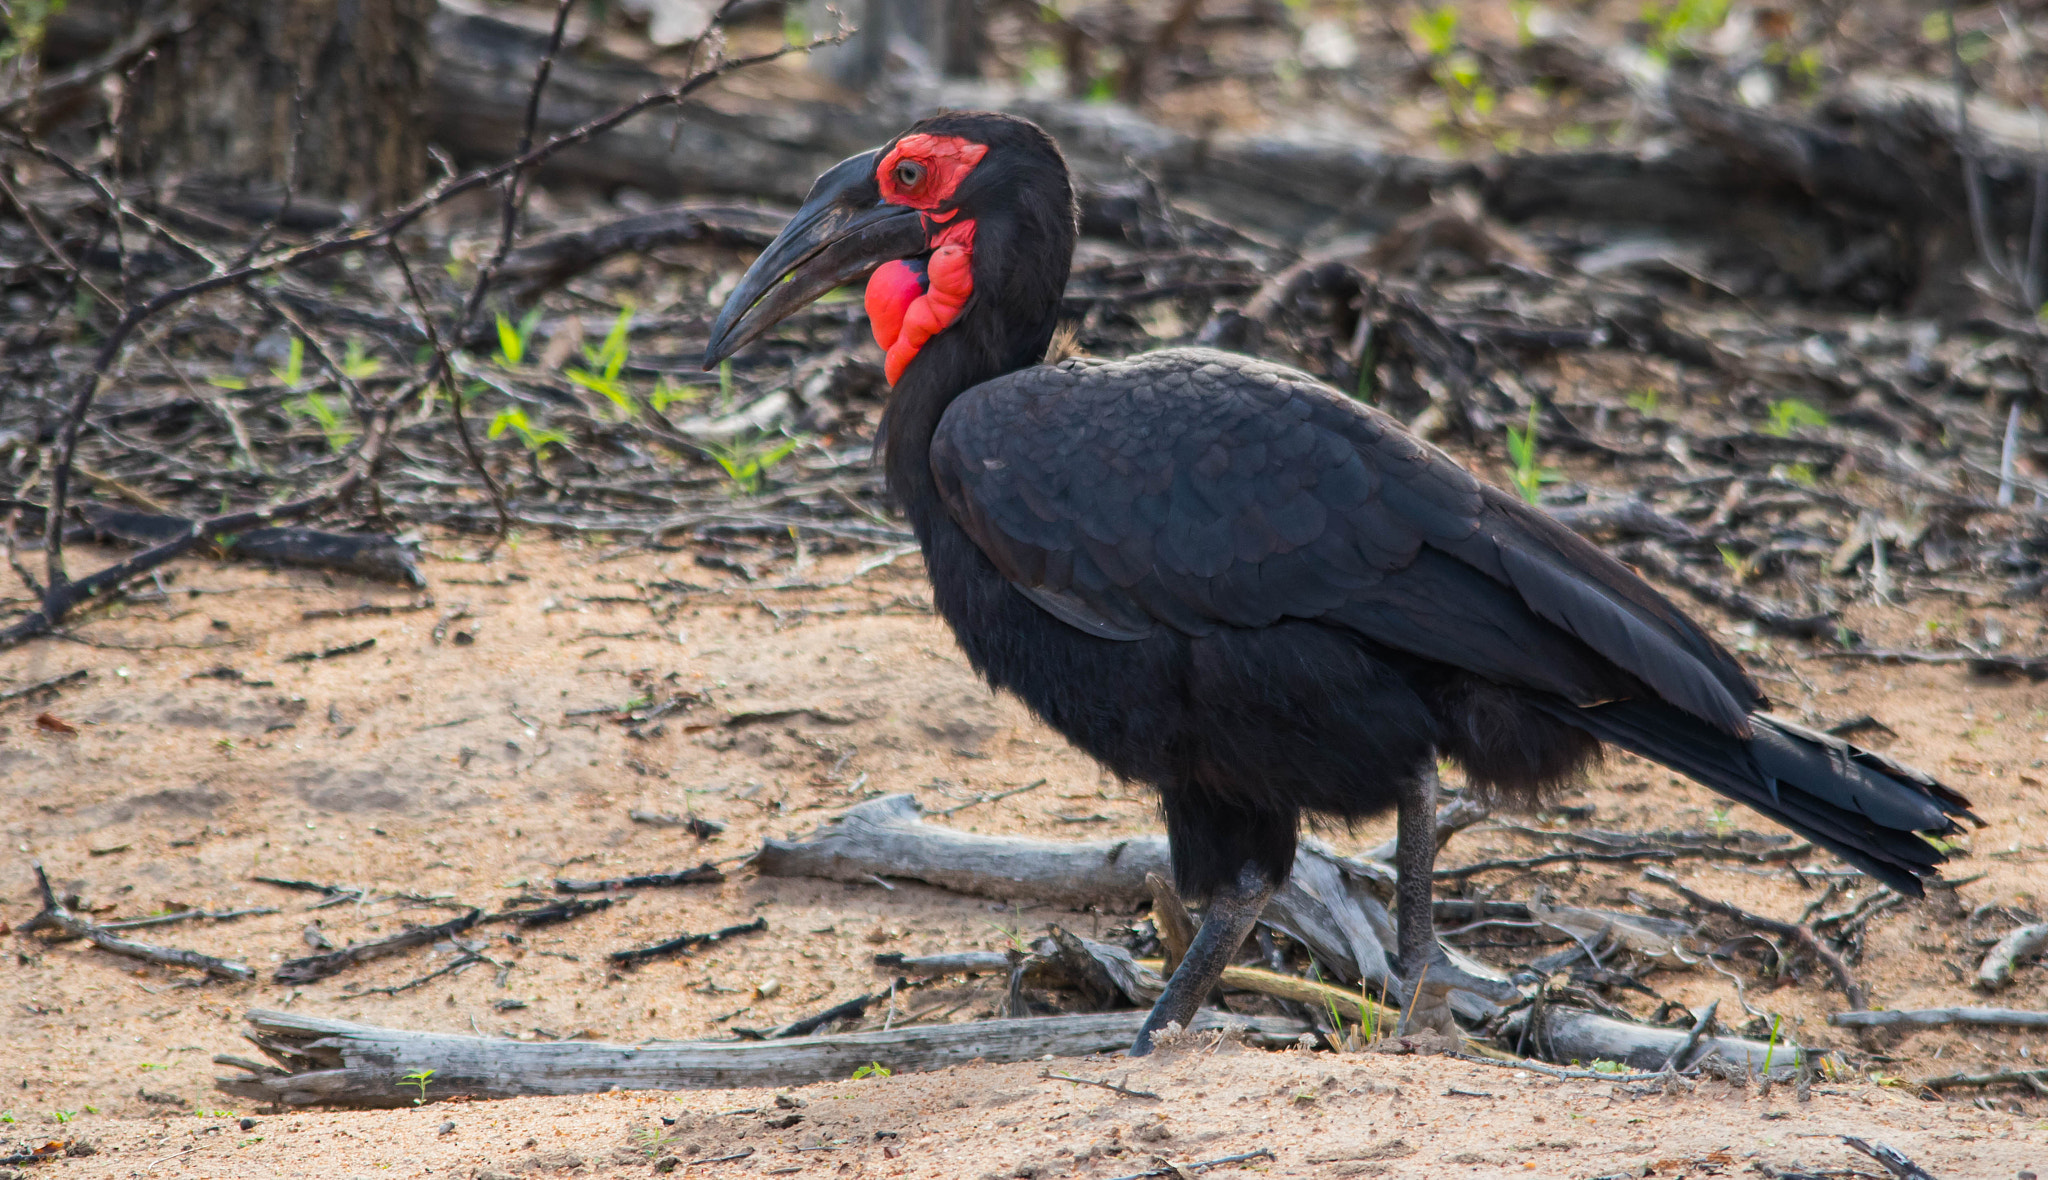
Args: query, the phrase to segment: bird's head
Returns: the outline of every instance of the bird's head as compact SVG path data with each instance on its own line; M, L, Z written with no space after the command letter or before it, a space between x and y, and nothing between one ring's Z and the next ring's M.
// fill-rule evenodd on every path
M841 162L819 177L802 207L746 273L714 322L704 366L711 369L786 317L831 290L866 278L866 306L892 386L935 339L978 379L1038 362L1050 338L1074 247L1074 206L1066 164L1052 138L1029 121L995 113L965 112L931 116L883 146Z

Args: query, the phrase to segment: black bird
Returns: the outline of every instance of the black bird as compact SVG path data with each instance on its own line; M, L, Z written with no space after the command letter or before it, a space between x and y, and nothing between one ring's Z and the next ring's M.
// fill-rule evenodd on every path
M976 669L1117 774L1158 789L1180 892L1208 904L1200 931L1131 1049L1145 1054L1157 1029L1192 1018L1292 864L1302 814L1348 820L1398 808L1398 964L1411 1024L1449 1029L1448 989L1500 990L1453 967L1434 937L1430 903L1437 758L1454 760L1477 786L1522 801L1582 770L1607 742L1657 761L1771 817L1901 892L1916 896L1945 854L1920 834L1953 834L1970 803L1920 770L1766 715L1759 687L1707 633L1627 569L1545 515L1481 481L1390 418L1293 369L1218 351L1173 348L1118 361L1078 359L1043 365L1071 262L1077 220L1067 167L1054 140L1031 122L992 113L944 113L824 173L788 226L751 267L716 319L705 359L709 369L827 290L868 277L867 306L893 389L882 434L888 484L918 535L940 612Z

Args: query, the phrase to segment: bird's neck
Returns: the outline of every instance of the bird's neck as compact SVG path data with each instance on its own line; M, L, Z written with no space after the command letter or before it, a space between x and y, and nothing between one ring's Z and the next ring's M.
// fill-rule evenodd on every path
M908 516L921 543L929 541L929 527L938 508L938 495L929 459L933 437L946 410L961 393L985 381L1028 366L1032 361L1003 356L973 324L955 323L954 329L934 337L908 366L891 392L883 428L885 475L891 495Z
M939 499L929 459L933 437L947 408L964 392L988 380L1033 366L1043 358L1056 320L1059 288L1052 287L1049 297L1030 301L1042 304L1010 319L1001 313L995 300L978 300L948 329L933 337L909 364L892 390L883 430L886 478L892 496L908 515L921 543L928 543Z

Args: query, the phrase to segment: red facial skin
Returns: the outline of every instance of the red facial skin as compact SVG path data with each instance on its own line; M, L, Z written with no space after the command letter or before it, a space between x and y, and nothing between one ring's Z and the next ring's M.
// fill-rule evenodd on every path
M877 165L877 179L885 201L926 212L933 250L922 279L903 261L887 263L872 276L864 299L877 343L886 352L885 375L892 386L925 343L955 319L974 289L971 265L975 226L971 219L948 225L958 211L932 212L951 198L964 178L986 154L987 146L958 138L921 134L904 137ZM897 169L905 160L920 166L924 173L909 187L898 182Z

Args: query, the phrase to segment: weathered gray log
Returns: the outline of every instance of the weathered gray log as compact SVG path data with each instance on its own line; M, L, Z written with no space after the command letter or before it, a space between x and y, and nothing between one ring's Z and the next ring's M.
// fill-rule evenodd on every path
M901 794L866 801L824 823L804 842L767 839L752 864L767 876L807 876L861 883L877 877L907 878L970 895L1045 902L1073 909L1134 904L1149 899L1148 872L1171 878L1170 855L1163 835L1096 841L1055 841L976 835L925 823L915 798ZM1264 921L1309 948L1331 976L1375 990L1395 986L1388 948L1395 945L1395 925L1383 899L1390 894L1394 873L1383 864L1339 856L1312 840L1303 840L1288 881L1268 904ZM1492 1003L1470 993L1455 992L1452 1005L1466 1018L1481 1019L1499 1010ZM1498 971L1446 947L1460 967L1484 978L1501 979ZM1448 804L1439 819L1455 827L1465 813Z
M1986 955L1977 974L1977 984L1988 990L1997 990L2009 984L2020 960L2048 951L2048 922L2018 928L1999 940Z
M398 1107L456 1097L491 1098L628 1090L666 1090L797 1085L844 1078L873 1061L899 1072L927 1071L979 1059L997 1063L1110 1052L1127 1046L1146 1014L1141 1011L919 1026L876 1032L737 1043L663 1042L629 1045L584 1042L525 1042L464 1035L389 1029L295 1013L254 1009L248 1013L249 1039L287 1068L255 1068L240 1058L216 1058L216 1062L249 1070L246 1076L216 1078L217 1089L239 1096L289 1106ZM1280 1048L1310 1031L1305 1023L1274 1017L1243 1018L1205 1011L1195 1020L1198 1031L1241 1026L1252 1044ZM424 1087L403 1080L431 1070Z
M1994 1008L1942 1008L1938 1009L1864 1010L1833 1013L1828 1020L1837 1027L1864 1028L1931 1028L1958 1025L1970 1026L2048 1029L2048 1012L2041 1012Z
M1542 1006L1539 1022L1528 1042L1539 1058L1563 1064L1615 1061L1640 1070L1661 1070L1674 1052L1685 1048L1692 1035L1688 1029L1661 1028L1627 1023L1581 1009L1557 1005ZM1727 1036L1701 1036L1688 1056L1697 1064L1715 1056L1748 1072L1796 1068L1805 1050L1784 1039L1774 1044ZM1520 1045L1529 1015L1526 1011L1509 1019L1501 1035L1502 1045Z
M1151 835L1112 840L1066 842L978 835L924 823L918 801L907 793L865 801L821 825L805 842L766 839L752 863L763 875L867 882L876 877L909 878L956 892L1000 899L1046 902L1077 910L1092 906L1128 906L1148 897L1144 879L1147 872L1171 873L1166 839Z

